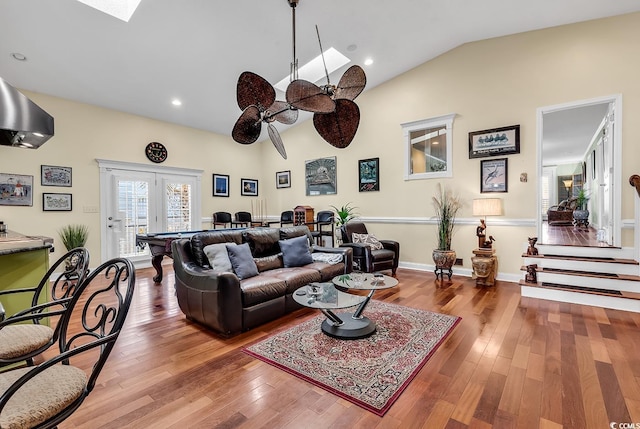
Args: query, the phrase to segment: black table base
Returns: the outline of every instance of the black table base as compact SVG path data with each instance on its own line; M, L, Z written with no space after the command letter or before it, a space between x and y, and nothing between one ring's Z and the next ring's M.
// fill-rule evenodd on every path
M354 318L353 313L346 313L333 314L325 320L323 322L320 329L327 335L334 338L341 339L350 340L366 338L374 334L376 330L376 323L366 317Z

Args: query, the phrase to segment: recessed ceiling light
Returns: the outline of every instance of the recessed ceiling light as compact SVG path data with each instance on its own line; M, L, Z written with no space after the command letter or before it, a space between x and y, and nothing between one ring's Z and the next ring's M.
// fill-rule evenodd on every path
M182 102L178 99L174 99L170 102L175 106L181 106L182 104Z
M364 65L368 66L372 64L373 64L373 59L369 58L367 58L366 60L365 58Z
M19 53L15 52L17 53L11 53L12 58L19 61L26 61L27 57L23 54Z
M314 83L321 79L326 77L325 70L322 58L322 54L318 56L298 69L298 78ZM351 60L334 48L332 47L324 51L324 56L328 73L331 73L350 62ZM290 76L287 76L273 86L285 93L290 81Z
M119 19L123 21L128 22L138 6L141 0L77 0L80 2Z

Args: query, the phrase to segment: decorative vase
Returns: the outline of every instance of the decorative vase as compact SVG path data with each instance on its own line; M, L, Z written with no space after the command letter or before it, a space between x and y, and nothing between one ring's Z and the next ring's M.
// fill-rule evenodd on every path
M452 274L452 266L454 265L456 258L456 252L453 250L444 250L434 249L432 255L435 264L435 268L434 273L436 274L436 278L440 277L443 279L444 273L446 269L448 277L450 281Z
M581 226L586 228L589 224L589 211L587 210L582 210L578 209L573 211L573 213L574 225L579 227Z

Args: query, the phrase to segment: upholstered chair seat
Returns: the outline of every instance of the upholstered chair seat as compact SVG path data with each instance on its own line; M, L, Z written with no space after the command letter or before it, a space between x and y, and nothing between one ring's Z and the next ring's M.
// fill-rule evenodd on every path
M36 324L33 325L21 324L19 325L10 325L0 329L0 359L9 360L17 358L27 355L35 349L41 349L45 347L54 336L54 330L48 326Z

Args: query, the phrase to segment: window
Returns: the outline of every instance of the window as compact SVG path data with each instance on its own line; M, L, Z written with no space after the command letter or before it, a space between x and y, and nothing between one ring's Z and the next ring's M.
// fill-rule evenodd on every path
M425 179L447 177L452 177L453 173L452 162L452 125L455 114L444 115L444 116L402 124L406 156L405 165L405 180Z

